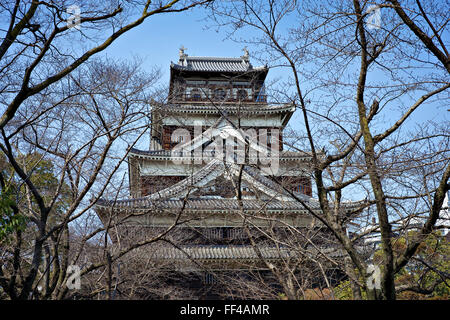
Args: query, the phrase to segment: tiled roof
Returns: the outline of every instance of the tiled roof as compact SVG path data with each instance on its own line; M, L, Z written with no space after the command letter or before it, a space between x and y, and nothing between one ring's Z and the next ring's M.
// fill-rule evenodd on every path
M115 206L138 207L154 207L156 202L169 199L182 201L185 197L197 189L201 188L218 177L224 175L239 175L239 170L240 166L234 163L225 163L221 160L215 158L199 170L177 183L164 189L140 199L133 199L121 200L114 202ZM292 202L294 203L283 208L296 210L304 208L295 199L280 186L261 174L258 170L246 166L242 174L242 179L258 190L275 200L279 200L281 204ZM297 195L304 201L309 203L313 206L318 207L318 202L310 197L302 194ZM238 203L220 203L219 200L213 200L217 203L210 204L215 208L220 208L222 204L226 207L230 205L232 209ZM169 202L164 205L162 201L157 207L166 206ZM261 207L261 201L255 208ZM273 207L273 203L268 203L269 207ZM192 208L200 209L202 206ZM278 206L271 209L277 210ZM249 208L254 209L251 204ZM190 209L189 205L185 208ZM239 205L235 208L239 209Z
M245 138L246 135L245 130L240 130L231 122L226 118L222 116L210 127L199 135L195 136L194 139L186 141L185 143L177 146L173 151L172 156L179 157L184 155L182 154L191 154L197 150L200 150L205 143L213 142L218 136L221 140L225 137L232 137L237 139L241 143L248 146L253 151L260 153L258 157L263 157L264 154L268 155L271 151L267 146L263 146L258 143L252 143ZM236 141L234 141L235 147L239 147Z
M186 55L176 64L172 63L171 68L179 70L193 71L216 72L246 72L250 71L263 70L267 69L267 67L261 67L253 68L249 60L242 57L238 58L209 57L191 57Z
M146 158L154 160L166 160L172 157L172 150L166 150L162 149L158 150L141 150L133 148L130 151L130 156L141 158ZM284 151L280 151L279 156L280 161L289 160L302 160L307 162L311 161L312 156L308 153L304 152ZM208 160L213 160L211 159L205 159Z
M215 159L207 164L202 168L181 181L169 187L152 194L146 197L148 201L153 201L161 199L176 198L182 198L189 193L191 189L201 187L206 183L214 179L218 176L222 174L224 170L224 165L220 160Z
M161 259L171 259L182 260L186 259L201 260L210 260L233 259L252 260L259 259L258 255L252 246L237 246L215 245L201 245L197 246L184 246L179 248L171 247L161 248L154 251L154 258ZM264 247L259 249L260 252L263 258L268 259L272 259L287 258L296 255L287 248Z
M195 211L199 210L208 211L239 211L240 207L239 200L232 198L191 198L186 201L178 199L167 199L156 201L149 201L145 198L124 199L115 201L99 200L96 205L107 207L113 206L118 209L143 209L162 210L179 209L184 208L185 211ZM289 211L302 212L306 211L305 207L300 203L295 201L263 200L251 199L243 199L242 204L244 211ZM318 203L312 202L307 205L316 210L320 209Z
M225 260L229 259L238 260L256 260L260 259L256 251L252 246L240 245L201 245L183 246L178 248L172 247L166 247L157 249L153 251L153 258L159 259L178 260ZM264 259L270 260L293 258L298 257L298 251L285 247L266 247L258 247L259 252ZM311 255L319 255L322 253L334 258L343 256L343 251L339 248L331 246L320 248L312 248L307 252Z
M238 200L233 198L218 198L214 197L204 198L195 198L189 197L196 189L201 188L218 177L226 174L239 175L239 165L232 163L225 163L219 159L214 159L199 170L177 183L157 192L141 198L135 198L112 201L106 200L102 200L97 203L97 206L104 207L114 207L115 209L134 210L167 210L184 208L185 211L239 211L241 208ZM243 211L249 211L296 212L307 213L308 211L302 203L294 198L280 186L268 178L264 176L256 169L246 166L242 174L242 179L262 193L268 196L268 200L246 199L242 201ZM320 210L320 206L318 200L300 193L294 193L294 195L307 205L309 209L316 211ZM344 203L345 210L353 210L361 206L361 202ZM188 196L187 201L183 200Z
M241 208L238 200L233 198L190 198L186 200L180 199L166 199L154 201L150 201L145 197L141 198L125 199L115 201L109 200L99 200L96 207L112 208L122 210L150 210L154 211L182 209L186 212L195 212L199 211L210 212L240 212ZM320 207L318 201L304 201L308 208L307 210L299 201L282 201L274 199L269 200L249 199L242 199L242 209L246 212L280 212L285 213L292 212L309 214L309 209L320 213ZM363 204L359 202L349 203L344 205L344 209L349 211L354 210L360 207Z
M196 151L201 150L206 143L213 142L216 137L223 137L222 134L236 138L239 142L249 146L251 151L256 151L256 153L249 151L249 160L254 158L270 160L273 155L271 155L272 150L267 146L262 145L246 140L247 135L245 130L239 129L225 117L221 116L213 125L199 135L195 136L191 141L190 139L183 144L179 145L173 150L161 150L163 149L144 151L132 148L130 151L130 155L140 158L146 158L155 160L182 159L197 157ZM280 160L297 160L310 161L312 157L310 153L291 151L277 151L276 157ZM200 157L205 163L217 159L211 154L205 154L201 151ZM235 141L236 147L240 147Z
M225 106L218 107L209 103L210 104L169 104L158 106L159 110L166 112L187 113L194 113L217 114L227 113L228 114L273 114L285 112L295 112L295 107L292 103L284 104L246 104L238 105L228 104Z

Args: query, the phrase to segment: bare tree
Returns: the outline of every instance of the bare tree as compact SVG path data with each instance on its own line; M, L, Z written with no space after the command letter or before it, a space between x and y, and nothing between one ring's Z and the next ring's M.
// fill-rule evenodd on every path
M213 24L229 29L231 36L252 46L257 54L270 65L286 67L291 75L277 95L285 99L291 99L297 106L302 117L302 131L291 139L293 149L311 151L313 162L313 178L323 214L314 216L332 232L348 256L350 264L345 270L353 284L354 298L361 298L361 288L372 299L395 299L396 291L394 279L433 230L443 204L445 194L449 189L450 170L448 149L449 133L445 121L419 121L413 116L424 108L437 108L448 103L448 51L443 40L448 31L448 11L443 3L435 1L430 3L385 1L378 4L366 1L316 3L308 1L250 1L244 0L213 4ZM367 284L373 275L367 269L370 262L362 255L359 245L364 237L378 231L381 237L382 257L379 261L381 269L381 291ZM361 227L354 229L338 216L344 200L355 200L354 194L365 200L366 209L355 221ZM398 235L404 234L408 226L404 221L422 215L424 223L421 229L401 252L394 252L393 247ZM254 38L240 37L242 30L257 31ZM377 22L372 15L381 13L382 20ZM414 119L416 127L409 125Z
M51 90L33 96L16 112L15 116L2 131L1 153L7 158L7 169L2 174L2 197L8 188L14 189L12 205L16 215L25 217L23 225L1 239L2 262L0 283L3 291L11 298L61 299L78 293L68 289L67 282L71 275L67 271L70 265L80 266L80 277L109 265L134 249L157 240L167 231L115 250L111 246L109 235L123 221L115 221L101 226L93 209L100 197L116 198L124 195L127 188L124 178L124 163L129 150L148 132L148 100L156 93L154 86L159 77L159 71L143 72L139 61L124 63L109 61L94 60L86 63ZM102 248L91 255L86 254L93 248Z
M70 263L77 263L84 245L88 240L99 236L104 228L86 228L92 220L92 207L104 191L112 192L110 182L120 190L124 179L114 181L128 152L144 133L148 125L148 101L158 73L147 75L141 74L139 64L122 65L92 60L95 55L105 50L117 39L154 15L183 12L210 1L131 1L79 1L77 6L69 6L69 1L17 1L1 2L0 15L4 21L0 46L0 98L1 108L0 129L2 137L0 146L8 167L7 173L2 169L2 196L15 185L15 198L6 209L13 210L15 215L26 217L25 230L17 229L6 242L2 241L2 264L0 268L0 285L4 294L12 299L43 298L63 298L67 293L67 268ZM76 254L70 250L72 225L79 223L84 232ZM45 163L54 183L49 186L40 185L38 170ZM106 241L104 259L85 267L82 274L100 267L117 258L108 254ZM124 152L116 152L115 146L123 147ZM32 161L26 161L29 154L34 154Z

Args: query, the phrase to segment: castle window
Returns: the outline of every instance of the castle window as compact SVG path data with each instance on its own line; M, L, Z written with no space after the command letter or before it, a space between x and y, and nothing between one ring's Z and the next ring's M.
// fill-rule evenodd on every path
M251 84L250 82L236 81L237 82L233 82L233 86L250 86Z
M210 85L221 86L228 86L229 84L229 82L227 81L210 81L208 82Z
M226 92L223 88L219 88L214 90L214 98L217 100L224 100L226 97Z
M190 98L193 100L197 101L201 99L201 94L199 89L197 88L195 88L190 91Z
M247 236L242 228L229 228L227 234L227 238L230 240L236 240L243 239Z
M205 85L206 83L206 81L202 80L186 80L186 84L191 85Z
M185 87L180 83L175 83L174 86L174 93L175 99L179 100L183 100L185 93Z
M210 240L218 240L223 239L223 230L220 228L210 228L206 230L204 234L206 238L207 238Z
M237 91L237 100L242 101L242 100L246 100L248 96L246 90L241 89Z
M210 273L205 273L202 280L203 284L206 284L210 285L218 283L217 282L216 276L215 278L214 275Z

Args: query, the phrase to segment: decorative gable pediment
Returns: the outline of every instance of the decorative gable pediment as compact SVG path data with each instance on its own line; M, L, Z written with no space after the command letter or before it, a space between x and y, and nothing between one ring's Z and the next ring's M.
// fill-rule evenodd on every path
M236 128L234 124L223 116L222 115L215 124L191 140L179 144L173 148L171 152L173 157L178 157L181 155L189 155L199 151L203 152L206 147L208 151L212 152L217 148L229 146L238 149L248 146L249 150L249 153L253 153L266 155L272 151L278 152L280 149L270 150L267 145L267 139L262 143L258 139L258 134L256 131L246 130Z

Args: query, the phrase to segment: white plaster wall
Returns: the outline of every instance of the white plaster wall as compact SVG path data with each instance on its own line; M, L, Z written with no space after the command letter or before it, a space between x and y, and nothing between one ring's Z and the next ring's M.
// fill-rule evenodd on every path
M162 161L156 161L148 160L142 162L140 166L140 171L141 175L147 175L154 176L152 175L171 176L184 176L189 175L196 172L202 167L201 165L185 164L175 164L172 160Z
M196 123L201 123L203 126L208 127L212 126L219 119L219 115L215 116L211 115L181 115L176 117L172 116L168 116L163 119L163 125L170 125L193 126L198 124ZM269 115L253 116L250 118L246 117L240 118L240 122L241 126L260 127L278 127L282 125L281 116L276 114ZM238 125L238 119L234 116L230 116L229 118L234 124Z
M152 175L171 176L186 176L196 172L207 163L199 164L176 164L170 160L161 161L151 160L143 160L140 165L140 169L141 175L147 175L154 176ZM280 162L279 167L275 175L280 176L288 176L303 175L310 171L304 166L298 163L292 163ZM264 175L269 174L263 170L260 172Z

